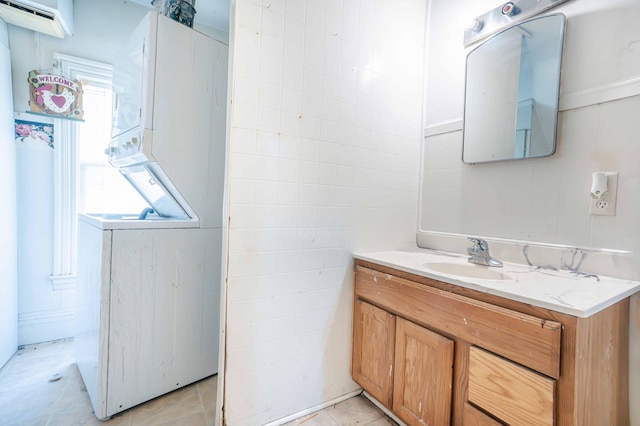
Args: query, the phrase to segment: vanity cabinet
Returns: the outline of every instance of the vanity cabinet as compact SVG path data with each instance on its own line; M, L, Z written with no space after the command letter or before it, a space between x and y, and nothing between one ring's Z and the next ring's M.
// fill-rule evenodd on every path
M372 396L389 408L393 408L399 418L410 424L434 425L447 424L450 417L452 385L453 351L453 341L405 319L392 314L358 298L354 305L354 346L352 367L353 377Z
M355 275L352 366L352 377L368 393L409 425L547 425L551 426L628 425L628 298L587 318L580 318L393 269L357 259Z

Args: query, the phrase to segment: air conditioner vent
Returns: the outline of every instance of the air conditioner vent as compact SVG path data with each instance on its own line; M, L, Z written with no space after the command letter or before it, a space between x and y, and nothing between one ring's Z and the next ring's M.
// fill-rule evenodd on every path
M6 0L0 0L0 4L19 10L35 15L35 16L51 20L55 20L55 16L52 14L48 14L42 11L37 10L32 8L21 5L21 4Z
M42 5L42 9L33 4L40 5L31 0L27 0L20 2L9 0L0 0L0 18L9 24L18 26L60 38L64 38L66 34L70 34L69 30L64 24L60 17L60 11L53 8Z

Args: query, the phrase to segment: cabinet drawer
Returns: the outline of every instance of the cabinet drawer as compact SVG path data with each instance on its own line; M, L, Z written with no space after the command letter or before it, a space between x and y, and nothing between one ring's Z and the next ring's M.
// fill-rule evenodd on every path
M514 425L553 426L554 422L555 381L551 379L476 347L471 347L469 357L468 401L508 424Z
M484 348L553 378L559 378L561 329L560 323L539 318L424 285L359 266L356 266L355 296L387 310L409 319L445 335L452 335Z
M491 417L479 410L474 407L468 403L464 403L464 419L463 424L466 426L504 426L504 424L500 422L495 420Z

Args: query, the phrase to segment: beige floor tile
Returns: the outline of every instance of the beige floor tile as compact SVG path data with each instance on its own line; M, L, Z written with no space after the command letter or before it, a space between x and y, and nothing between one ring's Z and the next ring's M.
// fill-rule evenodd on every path
M308 415L288 423L283 426L338 426L338 425L325 409Z
M398 426L398 423L388 417L384 417L374 421L373 422L366 425L367 426Z
M47 350L45 354L38 353L36 356L33 350L33 355L29 351L20 353L12 358L12 362L4 368L0 377L6 385L3 390L15 389L19 387L23 387L33 385L39 385L42 383L47 383L51 376L57 373L64 374L72 366L74 362L73 358L65 355L58 357L51 351ZM62 346L56 346L57 349Z
M134 426L131 422L131 411L124 411L126 412L119 413L115 415L110 419L106 420L102 422L105 426Z
M202 405L196 383L157 398L144 404L138 406L131 409L131 423L136 426L157 425L167 421L189 416L202 411Z
M339 426L347 426L366 425L381 418L385 417L384 413L377 408L372 403L362 396L351 398L325 409L330 416L334 419Z
M46 414L48 415L43 416L39 416L27 419L18 419L5 417L4 415L0 416L0 424L4 426L41 426L46 425L50 415Z
M2 417L14 420L25 420L37 417L39 418L47 416L52 412L60 398L64 385L62 379L57 382L49 382L45 381L38 384L31 384L23 386L10 386L0 391L0 407L2 407Z
M205 414L202 412L198 412L190 415L165 422L158 423L158 426L209 426L210 423L208 423Z
M63 377L66 381L61 397L57 404L61 407L67 407L79 405L91 407L91 402L79 370L76 364L72 364L66 371Z
M207 420L210 424L213 424L215 417L217 398L218 375L215 375L198 382L197 387L200 394L200 398L204 409Z
M90 405L88 407L84 405L75 405L71 407L62 407L54 411L49 419L47 426L76 426L80 425L95 426L100 425L102 422L95 417L93 410Z

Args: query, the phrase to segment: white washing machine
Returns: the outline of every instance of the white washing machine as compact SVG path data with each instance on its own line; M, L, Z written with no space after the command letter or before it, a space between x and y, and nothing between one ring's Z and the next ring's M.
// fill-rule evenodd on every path
M109 160L147 201L150 208L140 216L106 215L80 215L78 225L78 272L75 345L76 359L97 417L103 419L141 403L216 373L218 366L222 248L223 201L225 156L228 46L154 12L150 12L140 24L114 62L114 120L112 142L107 152Z
M161 221L145 221L94 217L81 215L78 228L79 264L79 283L76 293L76 322L75 349L76 359L97 417L102 419L176 389L217 373L218 359L221 239L221 229L189 227L181 228L182 223L170 220Z

